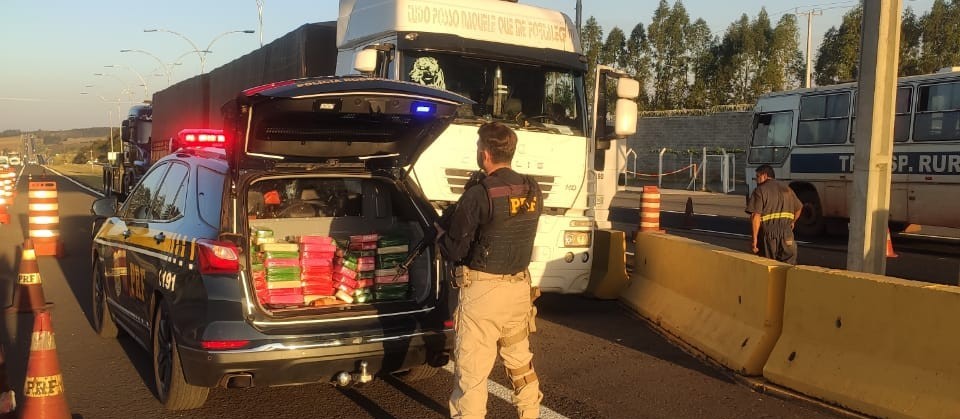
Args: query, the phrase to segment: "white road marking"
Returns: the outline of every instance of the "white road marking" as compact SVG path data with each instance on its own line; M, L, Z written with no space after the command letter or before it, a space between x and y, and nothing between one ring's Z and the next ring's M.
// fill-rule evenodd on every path
M512 405L512 401L513 391L494 381L488 379L488 392ZM568 418L550 409L543 405L540 406L540 418L543 419L569 419ZM454 375L454 362L452 361L442 368Z
M85 185L84 185L70 177L63 174L53 169L46 166L41 166L45 169L50 171L57 175L66 179L85 190L99 197L104 197L103 193L99 191L93 189Z

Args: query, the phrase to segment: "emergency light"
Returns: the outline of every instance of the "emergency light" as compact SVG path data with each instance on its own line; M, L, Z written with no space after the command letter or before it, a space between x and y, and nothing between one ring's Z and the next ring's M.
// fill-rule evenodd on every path
M418 101L413 101L411 104L411 113L415 115L428 115L432 114L436 112L436 104L430 102Z
M178 134L179 145L182 147L199 146L204 146L225 147L226 139L222 130L214 129L183 129Z

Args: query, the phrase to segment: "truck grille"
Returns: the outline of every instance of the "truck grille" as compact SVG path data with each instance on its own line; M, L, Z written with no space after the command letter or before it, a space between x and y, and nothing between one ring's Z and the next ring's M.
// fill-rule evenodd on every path
M464 186L473 172L468 170L448 168L445 171L447 182L451 192L459 195L464 192ZM532 175L533 177L540 186L544 200L548 199L549 193L552 189L555 180L555 176Z

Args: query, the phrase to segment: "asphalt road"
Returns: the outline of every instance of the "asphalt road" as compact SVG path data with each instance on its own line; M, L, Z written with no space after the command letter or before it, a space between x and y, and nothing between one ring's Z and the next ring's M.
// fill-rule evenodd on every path
M239 390L215 389L203 409L185 412L166 412L154 396L148 353L130 338L100 339L90 327L90 225L89 208L94 196L68 181L57 179L60 194L61 232L65 248L63 258L40 257L39 263L46 299L54 304L52 313L58 353L68 403L75 418L323 418L422 418L445 417L452 375L444 370L434 378L409 385L387 376L360 388L336 389L328 384ZM545 417L598 418L824 418L837 416L812 404L757 393L736 382L729 374L702 363L653 332L645 323L615 301L596 301L577 296L547 295L538 300L540 331L532 337L536 365L544 394ZM14 285L26 222L26 176L18 184L20 192L12 208L13 224L0 226L0 303L8 302ZM21 402L33 314L6 314L0 325L0 342L5 350L8 380ZM490 396L488 418L516 417L505 390L506 380L501 366L495 367L489 387L506 398ZM36 173L40 170L33 166L26 173Z

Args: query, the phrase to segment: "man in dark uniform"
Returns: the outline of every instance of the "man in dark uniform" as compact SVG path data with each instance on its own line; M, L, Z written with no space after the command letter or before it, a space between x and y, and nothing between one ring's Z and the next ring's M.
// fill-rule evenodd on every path
M443 257L458 264L457 281L460 286L459 303L455 316L456 341L454 354L455 368L455 386L449 401L450 413L452 418L483 418L486 413L488 376L495 362L498 350L514 389L513 401L521 418L538 418L541 395L537 375L533 369L528 337L533 313L533 294L528 269L542 204L541 190L533 179L512 170L511 165L517 142L516 134L502 123L486 123L478 129L477 161L486 176L467 185L449 220L437 227L440 235L438 242Z
M790 187L777 181L772 167L768 165L761 165L756 170L756 178L757 186L747 201L746 212L751 214L752 236L752 251L766 257L795 265L797 261L797 247L793 233L793 228L802 211L802 204ZM758 245L759 238L763 239Z

